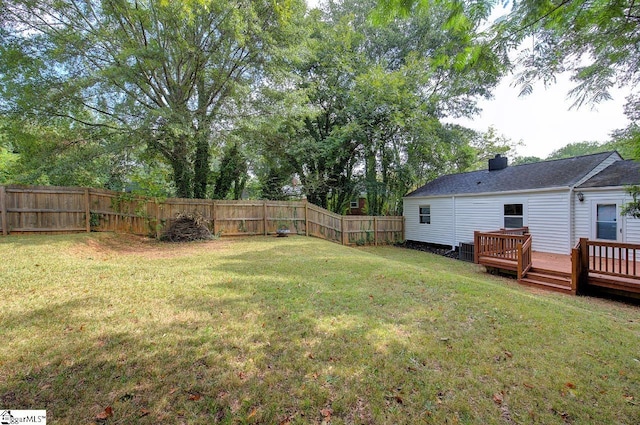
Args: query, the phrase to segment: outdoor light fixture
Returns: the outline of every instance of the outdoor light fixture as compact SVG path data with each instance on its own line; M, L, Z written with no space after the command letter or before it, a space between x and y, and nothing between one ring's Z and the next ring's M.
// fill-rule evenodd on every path
M584 194L582 192L578 192L577 195L578 200L581 202L585 201L584 200Z

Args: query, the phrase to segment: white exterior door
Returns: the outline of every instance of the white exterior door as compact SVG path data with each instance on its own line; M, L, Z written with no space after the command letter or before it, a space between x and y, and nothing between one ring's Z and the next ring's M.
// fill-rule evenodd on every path
M621 206L620 201L610 200L598 200L593 202L592 209L592 224L591 239L606 241L623 241L623 220L620 214Z

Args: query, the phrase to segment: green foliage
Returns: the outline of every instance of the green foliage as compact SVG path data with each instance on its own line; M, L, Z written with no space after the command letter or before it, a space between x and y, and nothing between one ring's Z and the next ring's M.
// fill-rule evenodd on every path
M374 6L373 2L346 1L328 4L324 11L312 11L307 20L309 35L306 52L296 64L295 71L298 77L294 82L302 104L295 113L271 121L271 127L278 131L265 142L268 147L261 151L266 163L262 180L267 187L273 182L291 181L293 175L299 177L304 193L309 201L338 212L344 211L355 194L366 193L368 214L401 213L402 197L421 178L454 168L467 166L473 151L454 137L450 128L440 123L442 117L448 115L470 115L476 112L477 97L488 96L500 73L499 61L472 38L462 37L459 28L446 27L445 9L431 15L419 15L405 22L391 22L383 26L375 26L367 18ZM480 67L482 60L488 67Z
M634 185L627 188L627 192L632 196L632 201L622 206L621 214L624 215L635 218L640 218L640 186Z
M18 155L1 146L0 147L0 184L7 184L12 183L12 175L11 170L15 164L18 159Z
M623 158L633 158L634 156L633 146L629 142L629 141L622 138L615 138L607 143L591 142L583 142L571 143L563 147L558 149L550 154L546 159L559 159L611 151L618 151Z
M380 21L396 16L406 16L435 13L444 6L448 11L447 25L467 33L477 18L486 18L493 9L499 7L505 8L505 15L492 24L484 34L485 45L503 60L503 64L518 70L516 81L523 95L531 93L535 82L541 80L547 85L555 83L556 75L569 71L576 86L568 94L575 99L574 107L611 100L610 90L615 87L626 87L629 93L625 112L631 123L627 129L618 133L633 146L634 157L639 157L640 138L637 131L640 115L640 73L637 68L640 61L640 51L637 47L640 41L640 4L633 0L611 1L583 0L554 2L550 0L522 2L500 2L493 0L469 2L461 0L446 1L406 0L378 0L377 16ZM514 62L510 61L505 53L510 50L519 52Z
M543 159L535 156L517 156L512 159L510 164L515 165L520 165L534 163L538 162L543 161Z
M547 158L549 160L566 158L597 153L604 152L610 150L607 145L596 142L578 142L569 144L552 152Z
M247 179L247 160L237 144L228 145L222 157L219 169L216 174L213 195L213 199L225 199L229 197L232 199L241 199L242 193L245 187Z
M123 134L131 144L141 150L145 147L158 154L171 169L177 195L184 197L205 197L211 167L211 158L217 147L215 138L231 127L241 98L247 95L249 85L260 85L273 67L280 63L289 46L297 40L297 21L306 8L301 0L216 0L169 2L161 0L145 2L117 1L93 2L44 0L37 2L25 0L3 2L0 59L0 109L22 116L36 117L38 124L62 117L73 124L73 130L97 129L111 134L103 139L104 144L113 144L113 134Z
M515 142L503 135L497 133L497 130L493 127L489 127L487 131L482 133L478 133L476 137L471 141L471 145L475 150L475 162L468 168L471 170L487 169L489 159L494 158L498 154L505 156L516 156L517 148L523 144L522 140Z

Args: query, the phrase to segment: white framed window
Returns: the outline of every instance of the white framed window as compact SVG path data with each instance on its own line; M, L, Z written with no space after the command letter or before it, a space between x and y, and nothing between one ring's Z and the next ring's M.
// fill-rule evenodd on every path
M524 226L523 204L504 204L504 228L520 228Z
M419 223L424 224L430 224L431 222L431 216L430 205L424 205L419 207Z
M359 201L351 201L350 204L350 208L353 209L357 209L359 207L358 202Z

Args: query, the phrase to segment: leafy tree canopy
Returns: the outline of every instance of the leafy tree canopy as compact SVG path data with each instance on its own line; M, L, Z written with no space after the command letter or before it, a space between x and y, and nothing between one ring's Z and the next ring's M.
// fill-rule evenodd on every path
M298 18L306 9L301 0L187 0L175 2L160 0L55 1L8 0L2 3L0 39L0 110L5 113L25 117L68 120L68 128L74 130L83 127L99 143L125 139L158 155L171 169L177 195L187 197L205 197L210 179L212 155L217 152L219 135L230 126L238 111L238 99L245 98L251 87L263 83L272 65L277 63L296 40Z

